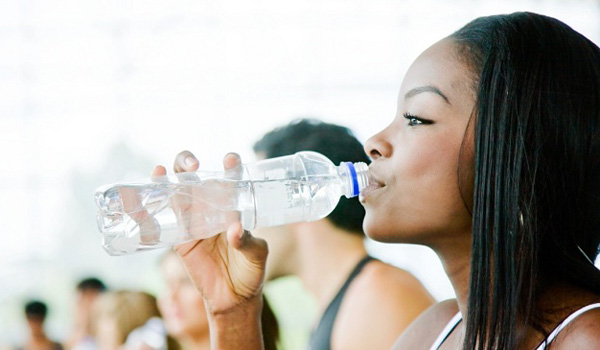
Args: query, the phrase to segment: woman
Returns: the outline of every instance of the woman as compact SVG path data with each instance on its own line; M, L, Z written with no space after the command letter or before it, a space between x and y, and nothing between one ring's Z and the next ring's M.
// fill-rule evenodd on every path
M166 285L165 292L158 299L158 307L162 315L167 332L180 344L182 349L210 349L209 327L204 306L204 301L201 294L199 293L190 280L179 258L174 251L169 251L160 261L161 272Z
M362 202L366 209L365 232L378 241L427 244L441 257L458 299L433 306L406 331L395 346L400 349L534 349L548 346L552 349L599 349L600 341L600 273L593 264L600 242L600 48L556 19L528 13L479 18L457 32L430 47L412 65L403 81L398 102L398 115L388 127L370 139L365 148L372 160L373 185L363 193ZM176 247L197 287L203 292L218 348L260 348L258 313L267 246L234 224L225 235ZM190 152L181 152L175 162L175 171L196 170L199 164ZM239 158L230 154L223 159L227 169L239 162ZM564 319L570 319L566 331L550 334ZM157 166L153 175L165 174L165 169Z

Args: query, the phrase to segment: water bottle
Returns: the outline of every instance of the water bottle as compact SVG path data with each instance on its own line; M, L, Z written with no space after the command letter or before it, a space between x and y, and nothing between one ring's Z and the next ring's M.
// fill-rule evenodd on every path
M181 173L134 182L106 185L97 190L95 198L98 209L98 227L103 236L103 246L110 255L128 254L137 251L170 246L192 240L207 238L226 230L233 221L240 221L246 230L304 221L313 221L326 217L336 206L341 196L356 197L369 183L368 166L364 163L341 162L337 167L326 157L316 152L304 151L292 155L263 160L220 172L206 172L202 171Z

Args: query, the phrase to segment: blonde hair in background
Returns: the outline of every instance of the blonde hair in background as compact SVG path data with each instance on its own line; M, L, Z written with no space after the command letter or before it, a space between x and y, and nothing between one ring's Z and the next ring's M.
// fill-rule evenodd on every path
M151 318L160 316L155 297L145 292L121 290L103 293L96 301L93 307L92 314L92 327L94 335L97 337L98 324L100 320L105 319L113 320L115 328L115 339L119 345L125 343L128 334L135 329L142 326Z

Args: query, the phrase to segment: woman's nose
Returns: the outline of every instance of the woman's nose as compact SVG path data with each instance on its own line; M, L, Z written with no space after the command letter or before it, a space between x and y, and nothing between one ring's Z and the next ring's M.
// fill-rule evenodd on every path
M387 128L369 138L365 144L364 149L366 154L373 160L375 160L381 157L390 157L392 153L392 146L387 140L386 136L386 132Z

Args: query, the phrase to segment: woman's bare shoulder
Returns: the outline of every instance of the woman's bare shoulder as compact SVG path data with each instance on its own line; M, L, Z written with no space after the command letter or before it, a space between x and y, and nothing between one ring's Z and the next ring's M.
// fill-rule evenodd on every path
M395 342L400 334L405 331L410 324L435 303L435 299L430 295L422 284L411 274L401 269L374 260L365 267L352 283L347 291L335 322L332 339L335 348L344 349L389 349ZM386 320L376 327L372 327L373 323L379 320ZM369 332L361 331L370 328Z
M414 321L402 334L394 346L394 349L429 349L439 335L455 314L459 311L457 303L455 299L449 299L436 304L429 308Z
M596 308L588 311L582 314L575 319L566 327L560 332L549 348L551 350L565 350L576 349L585 350L600 349L600 308Z
M420 281L413 275L405 270L380 261L376 261L366 266L357 280L357 285L362 284L364 288L370 291L379 291L382 293L391 293L391 295L382 294L377 297L383 297L392 296L396 300L404 304L409 303L418 303L425 306L421 311L424 310L435 303L435 299L430 294Z

